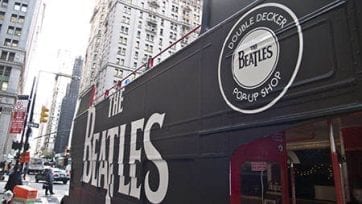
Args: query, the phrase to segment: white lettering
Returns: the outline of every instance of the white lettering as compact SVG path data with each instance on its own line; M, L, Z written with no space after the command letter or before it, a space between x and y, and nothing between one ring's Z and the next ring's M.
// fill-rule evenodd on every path
M169 173L168 166L166 161L162 159L161 155L158 151L153 145L150 138L151 129L154 125L158 124L162 128L164 118L166 114L162 114L154 113L150 118L147 123L145 128L144 139L144 149L146 154L146 158L154 163L158 170L159 176L159 185L157 190L153 191L150 186L150 182L149 178L150 172L147 172L145 178L145 194L149 201L155 204L157 203L161 203L165 197L167 192L169 179Z
M138 130L143 131L144 121L144 119L140 119L131 123L131 128L132 126L131 133L130 156L129 165L130 163L130 167L131 187L130 196L138 198L140 198L140 186L137 186L137 177L136 172L137 168L137 164L136 162L141 160L141 152L142 148L138 149L137 148L137 134Z
M110 128L101 132L94 133L95 119L95 109L90 109L88 116L84 150L83 165L83 171L82 182L89 183L94 186L103 188L107 191L105 199L105 203L109 203L113 196L115 179L119 179L118 192L124 195L130 196L140 200L142 187L144 186L145 195L149 202L156 204L163 201L167 193L169 178L169 171L167 163L156 148L151 141L151 128L157 125L162 128L164 118L165 114L154 113L145 124L144 118L131 122L130 127L130 143L128 149L126 146L126 124ZM150 171L146 172L144 179L140 179L141 171L140 166L142 162L141 158L144 151L145 156L144 158L151 161L155 166L159 175L158 177L159 181L157 189L151 188L150 185L152 175ZM113 163L115 150L119 152L117 160L118 164L118 176L114 176L114 165ZM125 164L125 153L129 150L129 162ZM119 138L117 150L114 148L117 137ZM127 169L126 165L128 165L129 175L125 175L125 169ZM130 179L126 184L126 177Z

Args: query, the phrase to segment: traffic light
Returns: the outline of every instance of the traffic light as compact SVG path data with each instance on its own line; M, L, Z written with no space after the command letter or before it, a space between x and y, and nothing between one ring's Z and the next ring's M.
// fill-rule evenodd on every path
M47 107L43 106L42 106L41 110L40 119L40 123L45 123L48 121L49 113L48 115L49 109Z
M12 144L12 149L16 150L20 150L22 147L22 143L21 143L17 141L13 141Z

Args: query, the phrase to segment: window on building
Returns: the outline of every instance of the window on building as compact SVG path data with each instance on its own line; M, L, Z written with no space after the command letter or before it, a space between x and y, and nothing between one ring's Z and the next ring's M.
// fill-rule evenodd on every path
M139 48L140 44L140 42L138 41L136 41L136 46L134 47Z
M172 30L177 31L177 24L172 22L171 21L170 28Z
M114 77L121 78L122 78L123 74L123 71L121 69L115 68Z
M125 34L129 34L128 33L129 28L125 26L121 26L121 32Z
M137 62L134 62L133 65L134 68L137 68Z
M15 58L15 53L11 52L10 52L8 57L8 61L13 62L14 62Z
M14 33L15 28L13 26L9 26L7 32L7 34L13 35Z
M1 7L7 8L8 4L8 0L2 0L1 3Z
M163 34L163 29L161 27L160 32L161 37Z
M139 18L142 19L143 17L143 13L144 12L140 11Z
M15 35L20 36L22 32L22 29L20 28L15 28Z
M153 42L154 40L154 35L150 34L146 34L146 40L150 42Z
M1 21L4 20L5 16L5 12L1 11L0 12L0 19Z
M10 20L12 23L17 23L18 19L18 16L16 14L12 14Z
M11 72L11 67L7 66L0 65L0 90L2 91L6 91L8 87L8 84Z
M12 41L11 40L11 39L6 38L4 42L4 46L11 46Z
M153 52L153 45L147 44L146 42L145 47L145 51L152 52Z
M28 5L24 4L22 4L21 9L22 12L27 12Z
M138 59L139 53L138 51L135 51L134 56L135 59Z
M130 17L124 16L122 18L122 22L126 24L130 24Z
M159 40L159 45L162 46L163 39L161 37Z
M14 5L14 10L20 11L21 7L21 4L16 2Z
M137 31L137 36L135 37L140 38L141 34L141 31Z
M123 36L120 36L120 43L126 45L127 43L127 38Z
M123 66L125 62L125 60L124 59L120 59L120 65L122 65Z
M19 41L17 40L12 40L12 42L11 46L14 47L18 47L18 45Z
M8 52L4 51L2 51L0 57L1 60L7 60Z
M18 19L18 23L22 24L22 22L23 24L25 20L25 16L19 16Z

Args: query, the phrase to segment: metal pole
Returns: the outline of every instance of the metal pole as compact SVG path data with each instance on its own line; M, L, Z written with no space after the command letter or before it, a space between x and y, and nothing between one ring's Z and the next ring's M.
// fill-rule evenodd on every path
M338 158L336 150L335 142L334 138L333 125L331 121L328 121L330 136L330 140L331 156L333 172L334 184L335 184L336 198L337 204L343 204L344 202L343 196L343 192L341 176L341 172L338 160Z
M34 91L35 86L36 78L34 78L31 90L30 97L28 100L31 102L29 104L28 102L27 113L25 118L24 125L23 132L22 132L20 144L23 146L18 150L16 162L16 167L19 163L20 155L21 155L21 151L24 146L25 143L23 142L24 140L25 134L29 134L31 131L27 125L28 125L28 121L32 120L32 113L31 113L33 102L33 96L35 89Z

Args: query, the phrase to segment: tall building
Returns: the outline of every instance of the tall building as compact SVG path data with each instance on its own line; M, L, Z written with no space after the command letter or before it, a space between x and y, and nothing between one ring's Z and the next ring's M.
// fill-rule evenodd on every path
M83 72L81 84L81 94L88 90L94 84L97 88L96 93L103 93L138 67L147 62L148 59L156 55L197 26L201 24L202 0L98 0L91 20L91 32ZM159 63L198 37L198 32L195 32L165 52L154 60L154 64ZM123 81L127 84L132 78Z
M41 0L0 0L0 160L6 159L7 154L10 152L12 139L17 137L14 135L10 136L8 132L10 124L12 111L17 98L17 95L21 93L24 87L24 79L27 73L27 64L31 49L33 40L36 38L36 31L39 15L43 9Z
M49 118L47 123L41 125L46 126L43 130L45 130L45 136L41 138L43 144L42 147L44 151L49 153L53 152L54 148L55 140L56 133L58 129L59 120L61 112L61 107L62 101L66 93L67 85L72 77L71 73L74 61L72 58L71 52L68 50L58 50L56 60L58 66L57 68L58 72L54 74L54 83L52 99L51 98L50 104L46 105L49 107Z
M73 119L77 100L79 91L80 81L77 79L72 79L70 83L67 88L66 94L62 101L61 108L55 141L54 150L55 153L62 153L68 145L68 142ZM79 57L75 59L73 69L72 76L81 76L81 74L83 63L83 58Z

